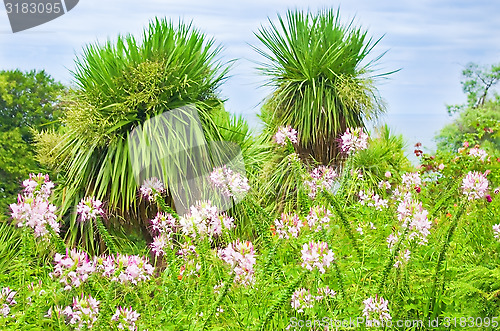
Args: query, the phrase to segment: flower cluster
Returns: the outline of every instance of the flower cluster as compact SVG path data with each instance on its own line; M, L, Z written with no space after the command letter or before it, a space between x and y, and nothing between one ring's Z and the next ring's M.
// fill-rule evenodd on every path
M72 306L68 306L61 312L69 318L69 324L76 325L76 329L79 330L83 328L89 329L92 328L97 319L99 312L99 304L100 302L93 298L89 294L88 298L83 296L83 293L81 298L74 297Z
M55 233L59 233L59 224L55 215L56 207L48 202L54 184L49 180L49 176L40 174L36 175L30 174L29 178L23 182L24 189L23 194L18 196L18 200L17 204L11 204L12 216L17 222L18 227L28 226L34 230L35 237L45 239L50 238L50 234L46 226L50 226Z
M233 218L219 212L216 206L213 206L209 200L204 202L198 202L190 208L190 213L187 214L180 218L179 222L184 234L194 236L192 237L198 236L202 238L207 236L210 239L215 236L221 236L223 229L229 230L235 227Z
M340 137L341 143L341 148L344 152L348 154L352 154L357 151L367 149L368 145L368 134L364 133L362 128L358 128L354 129L347 128L346 132Z
M412 240L416 238L420 240L419 244L422 245L427 243L427 237L430 233L429 229L430 229L432 223L427 219L428 211L422 207L422 203L415 200L410 199L406 199L401 201L397 209L398 215L398 219L401 221L404 228L409 227L409 239Z
M329 191L334 187L335 179L339 176L334 169L330 167L324 166L319 166L311 171L308 175L308 179L303 182L309 189L309 197L313 199L317 193L323 190Z
M331 298L335 296L336 292L332 290L327 286L325 287L321 287L317 289L318 295L316 296L312 296L309 290L304 288L301 288L297 290L292 294L291 303L292 308L296 310L299 313L304 312L304 309L313 308L315 301L320 301L327 298Z
M366 326L383 326L385 321L386 322L393 320L389 312L388 301L383 299L383 298L376 295L375 298L371 297L363 301L364 304L363 315L366 319Z
M493 224L492 230L493 228L494 238L495 238L499 240L500 240L500 224L495 224L494 226Z
M287 144L287 140L288 140L293 143L297 143L298 142L297 137L297 131L290 126L283 126L278 128L278 130L274 137L274 141L279 145L285 146Z
M482 149L481 150L477 144L476 146L470 149L468 154L479 159L480 159L483 163L488 156L488 155L486 151Z
M127 330L134 331L138 329L135 323L140 316L140 314L133 310L132 307L128 308L123 308L119 306L116 310L115 314L112 316L111 320L115 322L116 327L121 330Z
M422 183L420 176L421 175L417 172L413 173L407 173L402 175L402 184L407 188L420 187L420 186Z
M328 229L330 220L333 215L326 207L316 206L310 208L309 215L305 217L311 230L318 232L324 229Z
M321 274L326 272L325 268L328 268L334 260L334 253L328 249L328 244L324 242L311 242L304 244L301 251L302 257L302 267L307 268L305 269L312 271L317 267Z
M292 238L293 237L297 238L299 234L301 228L304 224L300 219L298 215L294 214L282 213L280 219L276 219L274 223L276 232L281 239L289 239L291 234Z
M88 197L81 200L77 207L77 213L80 214L80 222L84 222L87 220L92 220L99 216L101 216L104 214L104 210L101 208L102 202L98 200L93 197Z
M158 212L155 218L151 220L151 229L153 234L157 234L153 239L153 241L150 245L151 249L155 254L156 256L165 255L165 247L170 246L168 247L172 248L172 246L170 238L171 234L177 230L178 226L176 223L176 219L170 214L166 214L161 212Z
M253 245L250 241L241 242L237 240L226 247L226 248L219 251L218 256L225 262L230 264L235 274L234 282L240 283L246 286L254 283L254 266L256 262L255 254Z
M165 189L164 185L159 179L155 177L151 177L143 182L142 186L140 187L140 191L141 195L150 201L155 201L156 197L164 193Z
M388 201L384 199L383 199L377 194L372 193L374 192L366 192L366 193L362 190L361 189L358 195L360 199L360 203L363 205L372 206L370 207L375 207L376 210L382 210L382 208L387 208L388 206Z
M202 266L197 262L198 255L196 251L196 247L188 242L184 242L186 243L181 244L181 247L177 253L177 255L181 256L184 261L184 265L180 267L180 272L178 278L180 280L185 276L189 276L198 274Z
M87 280L89 276L95 271L95 268L85 252L81 252L74 249L69 252L67 248L65 256L58 253L55 254L54 260L56 264L53 272L48 275L52 278L60 278L60 282L64 285L64 290L70 290L74 287L78 287Z
M18 292L14 291L8 287L3 287L0 293L0 301L1 307L0 314L4 316L5 317L7 317L10 312L10 306L12 306L16 304L17 303L14 298L14 297L17 293Z
M216 168L213 171L210 175L210 179L214 186L220 189L225 196L230 197L242 197L250 188L248 183L248 179L244 176L237 172L234 172L229 168L224 165L224 166Z
M489 184L485 174L475 171L473 172L469 172L463 180L462 185L463 193L467 196L469 200L479 199L485 196L488 189Z
M149 279L152 274L153 274L154 268L151 264L149 264L147 259L136 255L123 255L119 253L115 256L98 257L94 259L94 265L96 269L96 272L101 273L102 276L111 278L111 281L117 281L123 284L131 283L135 285L139 282Z
M292 295L291 301L291 305L293 309L297 310L297 312L304 312L304 309L313 308L314 304L314 299L309 290L305 289L306 288L303 288L296 290Z
M399 268L400 266L405 264L410 260L410 256L411 252L407 249L403 252L400 251L398 256L396 257L396 261L394 265L395 268Z

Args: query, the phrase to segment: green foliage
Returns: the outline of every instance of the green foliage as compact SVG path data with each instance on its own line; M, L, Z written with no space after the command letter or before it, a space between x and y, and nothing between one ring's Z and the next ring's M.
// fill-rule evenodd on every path
M36 173L42 171L35 159L34 149L32 145L33 134L39 130L48 126L58 127L58 118L60 114L60 108L58 99L64 90L63 85L56 81L43 71L34 71L24 72L16 70L13 71L0 71L0 218L8 213L8 205L16 200L18 189L18 184L32 172Z
M364 127L365 121L374 118L384 108L374 83L376 78L387 74L374 74L373 68L382 55L369 59L372 51L380 40L373 41L362 28L354 27L352 21L348 24L341 23L339 11L325 10L315 13L296 11L288 11L285 18L278 16L278 25L270 21L270 28L262 27L256 35L263 44L263 48L254 48L267 60L260 69L263 74L271 77L266 85L272 86L276 90L266 99L261 116L269 136L273 135L279 126L290 125L299 132L299 153L307 158L310 154L317 161L326 165L335 158L339 152L337 138L348 127Z
M436 137L438 151L457 151L466 140L472 146L477 144L491 153L495 153L495 151L500 151L500 99L487 101L484 105L474 108L469 107L463 109L453 123L444 126Z

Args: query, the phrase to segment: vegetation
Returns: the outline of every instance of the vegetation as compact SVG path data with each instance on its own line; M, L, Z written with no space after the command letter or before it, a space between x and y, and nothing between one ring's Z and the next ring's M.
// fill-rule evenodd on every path
M370 65L360 65L375 45L358 29L341 25L338 11L322 11L316 15L292 10L279 23L257 33L269 52L260 51L272 62L265 69L277 91L264 102L262 116L267 126L259 136L252 135L244 119L227 114L216 91L227 75L227 67L216 60L220 49L191 25L155 19L140 40L130 35L119 37L116 43L87 46L74 73L78 86L62 99L61 125L33 133L40 163L53 171L55 176L33 173L9 184L20 187L18 199L10 199L9 220L0 222L0 330L48 329L53 330L264 330L344 328L361 330L374 328L416 330L470 327L491 330L499 328L500 259L500 152L495 146L498 137L497 98L471 103L461 110L458 137L442 135L443 148L434 155L419 154L420 164L415 168L404 155L404 138L383 125L370 134L363 129L366 120L381 110ZM22 130L11 128L3 133L10 153L28 150ZM7 171L17 171L15 160L0 157ZM470 114L483 114L475 122Z

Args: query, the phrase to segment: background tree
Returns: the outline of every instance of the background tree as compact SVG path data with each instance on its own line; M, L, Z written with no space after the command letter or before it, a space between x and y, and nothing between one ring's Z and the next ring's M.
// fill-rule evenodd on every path
M467 94L467 104L448 106L449 114L458 113L457 119L451 124L444 126L436 138L438 150L454 152L466 141L472 146L479 144L485 149L493 153L500 150L500 97L494 90L491 98L491 91L500 80L500 65L493 65L487 68L471 63L462 71L463 77L462 84L464 92Z
M290 125L298 130L299 140L298 152L307 158L310 154L316 161L326 165L338 156L338 135L348 127L365 127L365 121L376 117L384 108L374 83L375 79L388 73L375 75L373 69L382 55L370 58L371 52L380 40L373 41L361 28L353 27L353 22L342 24L338 10L324 10L315 14L301 11L288 11L285 18L278 16L278 24L271 22L269 28L262 27L256 35L265 47L255 49L268 61L259 68L263 74L271 77L267 85L274 87L274 91L264 102L261 115L270 136L276 132L277 126Z
M46 127L58 128L59 124L58 119L60 113L59 98L64 89L63 85L43 71L35 71L23 72L19 70L0 71L0 200L0 215L8 213L8 204L15 202L19 188L20 181L26 177L31 172L41 171L39 165L35 160L34 147L32 143L34 131Z

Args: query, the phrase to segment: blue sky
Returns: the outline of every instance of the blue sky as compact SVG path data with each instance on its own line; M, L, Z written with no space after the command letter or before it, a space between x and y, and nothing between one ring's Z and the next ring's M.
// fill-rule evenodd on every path
M488 0L395 0L355 0L336 2L327 1L256 0L248 2L148 0L137 1L127 0L80 0L79 4L71 11L62 17L24 32L12 34L4 7L0 5L0 69L44 69L58 80L69 84L75 55L80 54L84 44L113 39L119 34L133 33L137 36L154 16L188 20L223 46L223 61L238 59L230 72L231 76L221 89L222 96L228 99L226 107L230 112L242 114L254 125L261 100L269 93L269 89L260 87L265 78L257 74L255 61L262 60L248 44L260 46L254 34L261 25L267 26L268 18L275 19L278 12L284 14L287 9L295 8L316 10L327 7L339 7L344 21L354 20L356 24L365 28L374 39L383 38L374 50L375 54L388 51L382 59L379 68L383 71L402 69L390 78L378 83L380 93L387 103L387 112L379 121L386 122L396 131L404 134L410 146L419 141L424 142L424 147L433 148L432 138L435 132L451 119L447 116L445 105L461 103L466 101L460 87L461 71L468 62L487 64L500 63L500 20L495 16L500 10L500 2Z

